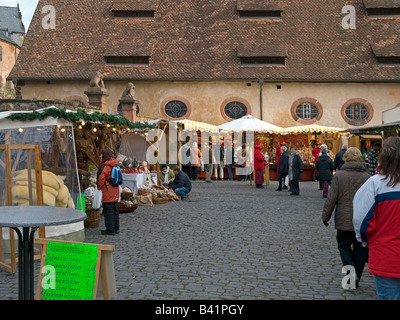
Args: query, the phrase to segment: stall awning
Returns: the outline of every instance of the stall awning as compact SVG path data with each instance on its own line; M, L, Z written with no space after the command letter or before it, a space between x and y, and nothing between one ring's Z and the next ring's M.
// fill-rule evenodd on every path
M184 129L182 130L189 131L194 131L209 132L218 133L219 131L217 127L217 126L202 122L201 122L190 120L184 119L186 120L182 120L178 121L184 125Z
M250 115L248 115L239 119L233 120L227 123L223 124L217 127L222 131L239 132L244 132L251 131L249 132L268 133L276 133L284 128L282 128L274 125L256 118Z
M284 135L302 133L337 133L346 134L342 131L344 131L344 129L335 127L331 127L316 125L306 125L304 126L297 126L285 128L283 128L277 133Z

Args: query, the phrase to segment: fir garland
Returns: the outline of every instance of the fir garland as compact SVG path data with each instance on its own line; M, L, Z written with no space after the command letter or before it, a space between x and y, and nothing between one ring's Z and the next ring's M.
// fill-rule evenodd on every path
M71 112L66 109L51 108L45 110L42 112L33 111L33 112L11 114L11 115L6 118L13 120L23 121L21 122L36 120L42 120L48 117L58 118L64 119L72 123L76 124L83 121L88 122L98 122L107 124L111 124L117 126L123 126L132 129L153 129L157 126L154 124L150 124L147 122L143 123L137 122L135 123L130 121L124 117L117 117L113 115L98 112L94 112L90 114L83 109L79 109L76 111Z

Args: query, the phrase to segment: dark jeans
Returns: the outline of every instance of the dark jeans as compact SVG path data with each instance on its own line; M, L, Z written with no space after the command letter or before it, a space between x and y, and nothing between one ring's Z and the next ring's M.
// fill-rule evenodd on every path
M192 180L198 180L198 171L199 167L197 167L191 166L191 176Z
M182 165L182 171L188 175L190 178L191 172L190 174L191 168L191 166L189 165Z
M232 180L233 180L232 165L233 164L228 164L227 166L228 176L229 178L227 179Z
M114 233L119 232L119 212L117 208L117 202L113 202L111 203L102 203L103 207L103 212L105 225L106 229L105 230L110 233Z
M295 195L299 195L300 190L299 189L299 180L291 180L289 181L289 185L291 193L291 194Z
M358 279L361 279L365 264L368 258L368 247L363 247L361 243L357 241L355 231L345 231L337 230L337 239L338 247L343 266L350 265L354 266Z

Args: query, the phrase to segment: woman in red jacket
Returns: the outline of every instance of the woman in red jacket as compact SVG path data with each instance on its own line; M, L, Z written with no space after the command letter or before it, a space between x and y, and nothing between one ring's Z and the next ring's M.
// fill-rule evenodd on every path
M104 220L106 229L101 231L101 234L108 235L114 235L119 233L119 212L117 208L117 204L119 199L119 186L115 186L111 185L108 181L111 177L111 172L113 167L118 165L118 161L112 156L112 152L108 149L102 149L100 156L101 163L99 164L98 181L98 190L102 190L102 201Z
M254 147L255 148L254 153L254 162L255 176L255 180L256 188L263 188L264 178L265 158L261 151L262 146L264 146L258 141L257 141Z

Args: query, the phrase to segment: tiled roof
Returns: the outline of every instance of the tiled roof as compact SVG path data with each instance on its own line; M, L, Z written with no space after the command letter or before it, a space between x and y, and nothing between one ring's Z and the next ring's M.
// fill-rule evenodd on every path
M25 28L22 22L22 19L20 14L19 7L14 7L0 6L0 30L4 30L10 33L15 33L13 32L21 33L25 33Z
M400 66L379 65L372 47L400 48L400 17L374 18L368 17L364 0L332 0L328 1L314 0L301 1L297 0L162 0L157 1L77 0L40 0L24 44L10 78L29 79L89 79L97 70L105 74L105 80L246 80L263 78L267 81L400 81ZM241 65L238 53L273 55L280 50L286 53L285 66L257 66ZM265 4L266 11L276 7L282 10L281 19L239 19L238 7L244 10L259 3ZM123 66L107 65L104 56L137 55L147 55L151 56L148 66ZM157 3L154 18L114 18L112 8L134 5L133 10L147 9ZM43 5L53 5L56 10L56 30L47 30L42 28L43 15L41 9ZM342 24L342 8L346 5L353 5L356 10L356 29L343 29ZM258 5L251 10L261 10Z

